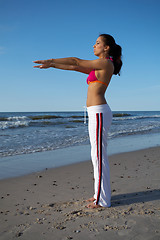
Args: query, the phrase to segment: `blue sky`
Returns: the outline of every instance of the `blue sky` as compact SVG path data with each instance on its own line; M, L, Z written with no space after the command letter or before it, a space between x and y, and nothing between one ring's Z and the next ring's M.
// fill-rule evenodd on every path
M111 109L115 111L136 110L160 110L160 79L159 75L160 67L160 29L159 25L160 21L160 0L116 0L112 1L104 0L100 1L90 0L73 1L69 0L47 0L43 1L31 0L0 0L0 106L0 112L13 111L82 111L86 102L87 88L86 79L87 75L75 72L54 69L42 70L33 68L32 60L66 57L74 56L85 59L95 59L93 52L93 46L97 38L100 33L107 33L113 35L117 43L121 45L123 50L123 65L121 76L114 76L106 93L106 97Z

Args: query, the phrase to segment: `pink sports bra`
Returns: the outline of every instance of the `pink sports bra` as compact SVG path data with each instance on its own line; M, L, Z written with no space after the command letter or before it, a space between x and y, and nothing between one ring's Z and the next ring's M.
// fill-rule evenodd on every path
M94 82L98 82L107 86L108 86L108 84L104 82L98 80L95 75L95 70L92 70L89 74L89 76L88 76L86 81L88 85L89 84ZM113 59L109 57L105 58L108 59L110 59L113 63Z

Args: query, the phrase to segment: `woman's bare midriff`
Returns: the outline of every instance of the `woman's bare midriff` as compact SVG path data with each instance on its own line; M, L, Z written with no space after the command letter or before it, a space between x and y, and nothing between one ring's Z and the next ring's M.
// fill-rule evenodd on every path
M101 84L102 83L98 83L94 82L96 83L90 83L88 87L87 100L87 104L86 102L87 107L98 105L105 104L107 103L105 98L104 95L107 88L107 87Z

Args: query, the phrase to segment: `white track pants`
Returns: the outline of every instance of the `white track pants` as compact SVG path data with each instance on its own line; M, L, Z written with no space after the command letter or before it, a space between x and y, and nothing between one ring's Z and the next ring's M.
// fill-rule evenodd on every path
M111 205L111 197L110 178L110 174L108 158L107 153L107 137L108 131L112 121L112 113L107 103L102 105L100 105L92 106L87 108L89 120L88 126L89 130L89 134L91 146L91 157L93 165L94 173L94 198L96 199L94 203L101 206L106 207L110 207Z

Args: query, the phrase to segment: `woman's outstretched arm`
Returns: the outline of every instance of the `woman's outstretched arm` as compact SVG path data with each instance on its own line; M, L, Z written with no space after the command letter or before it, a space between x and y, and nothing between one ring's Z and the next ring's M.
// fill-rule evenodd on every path
M64 70L68 70L81 72L87 74L89 74L90 73L92 69L84 67L78 66L77 63L76 59L78 59L73 57L70 57L66 58L51 59L45 60L40 60L32 61L35 63L40 65L34 66L34 68L46 69L51 67Z
M39 64L41 64L33 67L43 69L47 68L51 68L50 67L66 70L68 70L77 71L89 74L91 70L95 69L99 70L104 69L106 68L108 63L105 59L89 60L84 60L74 57L71 57L67 58L63 58L44 60L40 60L34 61L34 63Z
M86 68L87 67L82 67L75 65L64 64L58 63L48 60L37 60L39 61L34 61L34 63L41 64L33 67L35 68L46 69L51 67L54 68L65 70L77 71L83 73L88 74L90 73L92 69Z
M40 60L34 61L34 63L41 64L50 64L54 63L66 65L77 65L76 60L76 58L72 57L68 57L66 58L59 58L55 59L51 58L53 59L44 60Z

